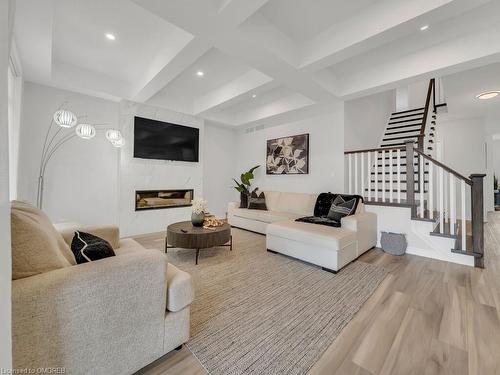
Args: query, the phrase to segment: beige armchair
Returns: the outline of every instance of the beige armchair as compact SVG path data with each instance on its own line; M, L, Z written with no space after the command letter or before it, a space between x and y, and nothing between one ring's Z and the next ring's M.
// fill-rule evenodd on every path
M111 225L80 229L104 238L111 243L117 256L78 265L72 265L27 277L13 280L12 300L13 338L13 359L15 368L31 368L64 367L67 374L131 374L186 342L189 338L190 304L194 298L190 276L167 262L165 254L156 250L147 250L132 239L119 239L119 229ZM69 245L76 228L65 228L60 234Z

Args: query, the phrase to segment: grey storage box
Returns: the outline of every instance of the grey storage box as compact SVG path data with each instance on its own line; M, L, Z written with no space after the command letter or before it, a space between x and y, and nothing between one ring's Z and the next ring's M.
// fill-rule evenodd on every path
M404 255L406 251L407 246L407 242L405 234L401 234L388 232L383 232L382 230L381 235L381 239L380 241L382 249L386 252L393 255Z

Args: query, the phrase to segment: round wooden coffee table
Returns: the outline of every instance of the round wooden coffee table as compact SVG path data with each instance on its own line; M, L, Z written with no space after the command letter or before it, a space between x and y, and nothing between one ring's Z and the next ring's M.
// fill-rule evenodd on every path
M217 246L229 246L232 251L232 243L231 228L229 224L225 223L221 226L208 229L201 227L194 227L190 221L185 221L172 224L167 227L167 234L165 240L165 252L167 252L169 248L179 248L196 249L196 264L198 264L198 260L200 249L210 248Z

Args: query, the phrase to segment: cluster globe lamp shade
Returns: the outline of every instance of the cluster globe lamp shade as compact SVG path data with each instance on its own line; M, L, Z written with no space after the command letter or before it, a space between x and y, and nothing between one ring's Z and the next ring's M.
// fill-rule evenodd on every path
M77 123L77 116L72 112L64 109L60 109L54 113L53 119L55 123L61 127L65 128L69 128L74 127Z
M118 141L122 139L122 135L120 131L115 129L110 129L106 131L106 138L112 143Z
M125 141L124 138L120 138L119 140L115 141L111 141L111 142L114 147L120 148L124 146L125 145Z
M89 124L88 124L83 123L78 125L75 131L78 136L83 139L92 139L96 134L96 130L94 126Z

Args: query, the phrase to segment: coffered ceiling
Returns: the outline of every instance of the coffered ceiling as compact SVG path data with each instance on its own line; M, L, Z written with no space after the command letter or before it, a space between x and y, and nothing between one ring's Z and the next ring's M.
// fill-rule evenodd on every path
M367 95L425 79L445 76L500 61L500 0L141 0L17 0L15 39L27 80L115 100L126 99L149 103L195 115L232 126L247 126L288 121L292 115L298 117L326 111L337 102ZM117 38L111 41L104 36L110 32ZM430 27L424 31L419 30L424 24Z

